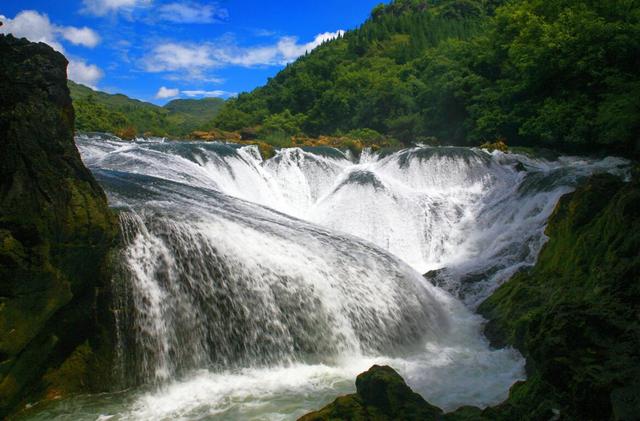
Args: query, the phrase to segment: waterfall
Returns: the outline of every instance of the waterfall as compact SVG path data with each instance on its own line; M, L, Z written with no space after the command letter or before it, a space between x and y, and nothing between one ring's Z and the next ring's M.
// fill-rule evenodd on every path
M133 328L139 358L134 371L145 373L149 379L164 380L186 370L203 367L223 369L291 363L299 361L331 363L339 355L397 355L429 338L441 337L449 326L448 316L441 306L442 294L404 263L374 246L345 234L337 234L250 203L233 200L223 194L172 182L108 171L97 173L98 180L118 197L128 197L131 208L120 214L126 244L122 260L132 282L132 319L127 325Z
M84 161L105 189L113 207L119 209L124 241L116 289L123 312L119 317L122 364L131 384L156 385L151 391L140 391L117 412L119 419L197 419L220 416L224 419L289 419L318 406L331 396L351 390L354 375L375 363L390 363L428 400L449 410L464 404L486 406L503 400L512 382L523 378L523 360L514 350L491 350L480 333L482 321L471 310L522 266L532 265L545 240L544 226L559 197L573 189L581 179L598 170L625 174L626 160L565 157L552 161L477 149L418 147L378 155L366 150L359 159L332 148L282 149L271 159L263 161L256 147L218 143L155 141L124 142L99 136L84 136L76 139Z

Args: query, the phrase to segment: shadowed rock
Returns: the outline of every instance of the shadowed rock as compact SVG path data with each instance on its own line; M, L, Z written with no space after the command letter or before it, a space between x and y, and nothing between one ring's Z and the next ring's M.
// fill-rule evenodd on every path
M374 365L366 372L359 375L356 380L357 393L340 397L319 411L302 416L301 421L338 420L374 420L378 421L393 420L421 420L425 421L441 419L443 411L425 401L421 396L410 389L399 374L390 367Z
M64 393L64 385L85 383L84 379L74 383L66 365L65 382L59 380L54 371L89 338L95 337L96 301L105 277L106 257L117 235L116 219L107 206L105 195L91 174L83 165L73 140L74 112L66 82L66 59L47 45L0 34L0 177L0 417L12 409L23 399ZM73 361L95 360L85 352L77 351L84 356ZM87 367L81 366L79 376L87 376ZM48 370L47 381L41 379Z

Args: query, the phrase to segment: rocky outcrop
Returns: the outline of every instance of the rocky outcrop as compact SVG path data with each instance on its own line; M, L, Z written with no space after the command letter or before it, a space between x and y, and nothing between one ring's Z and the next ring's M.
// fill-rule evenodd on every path
M376 404L371 411L358 388L358 394L342 397L323 409L301 419L306 420L376 420L380 419L465 420L640 420L640 182L637 176L628 184L611 175L598 175L592 177L574 192L563 197L550 218L546 232L550 239L541 252L536 265L531 269L515 275L480 306L479 310L488 320L485 333L496 347L514 346L526 357L528 379L513 386L506 401L498 406L483 409L468 407L441 416L429 405L429 414L422 414L425 402L414 398L416 405L406 406L403 399L389 400L382 418L378 415ZM396 377L391 376L395 385L402 381Z
M390 367L375 365L366 372L359 375L356 380L357 393L340 397L324 408L316 412L305 415L298 421L343 420L374 420L378 421L405 420L429 420L440 419L443 412L442 410L427 403L421 396L410 389L399 374Z
M47 45L0 34L0 167L0 418L27 397L32 398L45 394L54 395L65 391L55 389L74 382L73 375L87 376L87 365L97 358L89 350L96 349L96 303L104 281L108 253L118 235L116 219L107 206L105 195L90 173L83 165L73 140L74 112L66 82L66 59ZM69 372L69 356L73 361L84 361L74 374ZM58 381L58 369L66 369L65 382Z
M486 327L486 334L496 346L513 345L527 358L528 381L514 387L507 402L497 408L505 419L548 419L559 413L563 419L598 420L610 419L623 420L640 419L640 184L638 179L626 184L611 175L598 175L593 177L573 193L563 197L550 218L546 232L550 239L541 252L537 263L531 270L517 274L480 306L479 310L489 321Z

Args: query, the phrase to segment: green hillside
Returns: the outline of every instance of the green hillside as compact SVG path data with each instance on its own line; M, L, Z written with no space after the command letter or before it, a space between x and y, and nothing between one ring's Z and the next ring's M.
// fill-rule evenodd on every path
M203 98L201 99L179 99L173 100L166 104L163 108L169 111L172 122L180 128L182 133L189 133L195 130L203 129L208 125L210 126L211 122L216 116L224 104L224 100L220 98Z
M82 131L98 131L115 133L127 137L144 134L144 133L161 136L172 136L177 137L186 135L205 126L216 116L225 100L217 98L178 100L171 101L163 107L130 98L121 94L114 95L92 90L85 86L69 81L68 83L76 113L76 129Z
M640 7L636 1L554 0L396 0L390 4L377 6L362 27L325 44L288 66L264 86L227 102L213 124L222 130L257 129L264 135L339 135L358 129L368 128L404 142L425 141L449 144L476 144L503 138L510 144L544 146L577 150L604 149L635 155L640 149Z

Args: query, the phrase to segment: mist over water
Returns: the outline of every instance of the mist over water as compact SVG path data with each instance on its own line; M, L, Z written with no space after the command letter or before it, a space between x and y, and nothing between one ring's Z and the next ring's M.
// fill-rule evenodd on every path
M119 315L119 373L125 393L80 397L44 409L34 418L49 419L70 411L79 419L293 419L354 390L354 377L375 363L393 365L426 400L448 410L464 405L488 406L506 398L510 385L524 377L522 356L512 350L491 350L481 334L481 319L473 313L474 307L517 270L533 263L545 240L543 228L559 197L573 189L580 179L596 171L625 172L626 162L616 159L591 160L566 157L552 162L518 155L487 152L465 148L418 147L380 156L366 152L357 160L335 149L286 149L264 162L255 147L216 143L151 141L123 142L97 136L76 139L83 158L107 192L111 205L119 210L124 240L119 274L114 280L117 301L126 311Z

